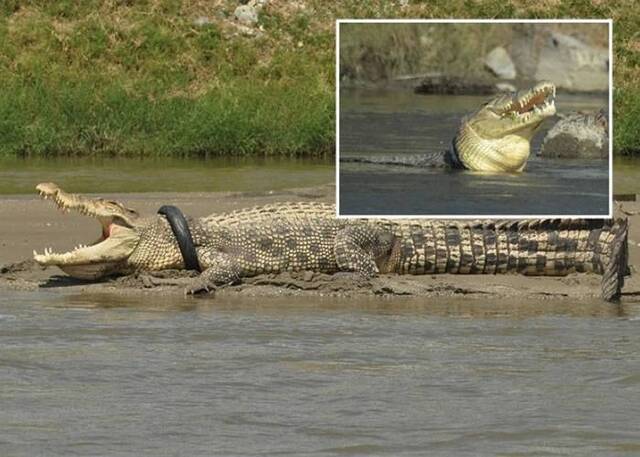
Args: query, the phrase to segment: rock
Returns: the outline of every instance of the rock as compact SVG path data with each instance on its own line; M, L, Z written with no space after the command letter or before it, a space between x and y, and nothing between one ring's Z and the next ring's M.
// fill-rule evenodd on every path
M516 70L514 64L506 50L502 47L496 47L485 57L485 65L496 77L507 79L515 79L516 75Z
M609 84L609 65L608 52L605 48L592 47L571 36L555 32L551 33L540 53L537 69L535 75L535 80L549 80L555 83L557 87L574 91L607 91Z
M540 31L539 25L534 23L519 23L513 25L514 35L510 44L510 56L516 67L518 74L523 75L535 75L537 67L537 63L539 52L539 48L537 36Z
M414 92L420 94L439 94L462 95L480 95L495 94L497 90L495 82L491 81L486 81L468 80L458 77L439 74L426 75L419 84L414 88Z
M211 24L211 20L206 16L199 16L192 21L193 25L200 27L207 26L205 25Z
M496 88L498 92L502 92L507 93L516 92L517 90L516 86L510 83L504 82L499 82L497 83L496 84Z
M595 113L571 113L562 117L545 136L539 155L543 157L562 158L607 159L609 153L608 130L608 121L603 109Z
M258 21L258 11L255 6L247 4L248 5L240 5L235 9L234 16L239 23L250 26L256 24Z
M235 27L239 35L250 37L259 36L263 33L251 27L239 24Z

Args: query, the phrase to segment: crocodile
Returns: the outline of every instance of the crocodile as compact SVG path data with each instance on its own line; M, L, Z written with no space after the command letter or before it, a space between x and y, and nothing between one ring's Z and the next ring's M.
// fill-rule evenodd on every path
M351 274L368 280L379 274L407 274L420 275L444 273L473 274L521 273L527 275L563 276L573 272L592 272L602 275L602 297L611 301L619 296L627 270L627 219L573 220L487 220L469 221L457 220L351 219L335 218L335 205L309 202L293 202L262 206L199 218L187 218L201 272L186 288L187 293L205 292L258 274L308 270L323 273ZM102 225L99 240L88 246L79 246L69 252L57 253L48 247L40 254L34 251L34 260L44 266L57 266L70 276L83 279L97 279L112 275L123 275L135 272L185 268L185 261L169 221L164 215L143 216L119 202L69 193L52 183L43 183L36 186L42 197L50 199L63 211L72 210L96 219Z
M433 168L467 169L473 171L518 173L524 171L530 152L530 142L536 131L543 121L556 113L555 102L556 89L554 84L549 82L540 82L531 88L514 93L498 95L483 105L472 114L463 118L449 150L420 154L406 154L401 156L385 157L340 157L340 162L353 162Z
M575 112L559 115L560 119L546 134L539 152L540 157L559 158L605 159L609 156L608 118L606 111L603 109L596 112Z

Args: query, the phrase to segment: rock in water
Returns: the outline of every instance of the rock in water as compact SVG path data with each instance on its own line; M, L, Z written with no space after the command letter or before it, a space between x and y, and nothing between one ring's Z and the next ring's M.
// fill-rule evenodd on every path
M510 79L515 79L516 75L516 70L512 60L506 50L502 47L496 47L485 57L485 64L488 69L499 78Z
M595 113L573 113L563 116L545 136L539 155L544 157L557 158L607 158L609 150L608 135L608 122L605 112L602 110Z

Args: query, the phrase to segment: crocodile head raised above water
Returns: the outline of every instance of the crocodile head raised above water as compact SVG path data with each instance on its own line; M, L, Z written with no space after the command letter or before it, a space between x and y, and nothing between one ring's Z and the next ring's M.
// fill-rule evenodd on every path
M548 82L540 82L533 87L513 94L500 95L483 105L477 111L463 119L454 141L457 157L465 168L476 171L499 172L521 172L524 168L530 153L530 142L536 130L546 118L553 116L556 112L554 100L556 92L555 84Z

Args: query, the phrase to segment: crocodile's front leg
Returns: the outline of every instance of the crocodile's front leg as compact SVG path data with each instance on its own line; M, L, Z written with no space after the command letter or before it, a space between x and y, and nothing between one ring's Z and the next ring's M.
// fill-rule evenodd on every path
M388 232L372 228L363 224L363 225L346 226L336 234L334 251L336 263L341 272L353 272L367 279L375 277L380 271L380 265L387 262L391 253L394 241L393 235Z
M206 262L201 262L205 265L210 265L202 273L191 281L185 289L185 293L193 295L200 293L206 293L213 292L220 286L229 285L237 282L240 278L241 269L236 259L226 253L216 252L207 255Z

